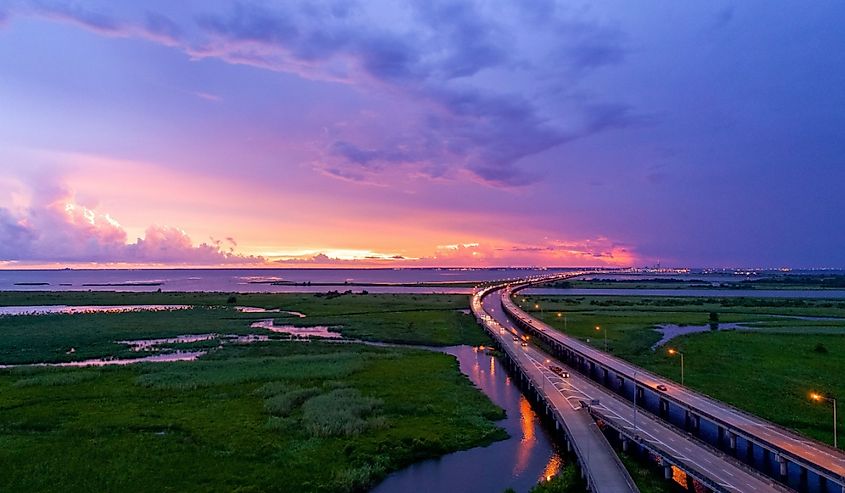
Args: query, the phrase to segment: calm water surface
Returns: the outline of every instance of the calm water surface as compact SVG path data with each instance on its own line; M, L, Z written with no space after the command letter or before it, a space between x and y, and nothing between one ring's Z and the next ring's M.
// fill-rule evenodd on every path
M99 270L0 270L0 290L106 290L148 292L160 289L164 291L269 292L324 292L332 289L360 291L364 289L372 293L430 293L435 292L469 294L472 288L450 287L355 286L354 283L383 283L387 284L431 282L442 283L476 282L523 277L567 270L513 269L431 269L121 269ZM272 282L333 284L334 286L311 286L273 285ZM351 283L345 288L344 283Z
M116 305L100 306L90 305L80 306L58 305L45 305L43 306L0 306L0 315L22 316L29 315L62 314L80 314L103 313L121 313L143 311L157 311L186 310L193 307L189 305Z
M732 298L738 297L761 298L769 298L812 299L816 298L825 299L845 299L845 290L800 290L726 289L607 289L603 288L597 289L573 288L568 289L554 288L530 288L521 292L530 295L556 295L579 296L648 296L681 297Z
M450 454L438 459L424 461L392 474L372 491L375 493L437 492L478 493L501 492L510 487L519 492L527 492L542 478L555 475L562 465L561 458L553 442L529 404L496 358L469 346L460 346L444 349L447 353L457 357L462 371L496 404L506 410L507 418L497 423L508 432L511 438L490 445Z

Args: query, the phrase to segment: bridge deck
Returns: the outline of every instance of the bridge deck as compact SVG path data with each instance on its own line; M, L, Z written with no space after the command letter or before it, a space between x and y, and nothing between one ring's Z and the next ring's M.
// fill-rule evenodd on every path
M546 402L553 407L555 415L564 427L568 438L580 460L582 468L586 474L590 490L599 493L627 493L639 491L629 474L587 410L582 408L577 401L573 402L560 392L552 392L547 395ZM492 321L484 321L490 329L491 334L499 341L502 347L519 367L536 388L542 389L545 376L542 368L535 365L536 359L542 355L535 349L530 347L524 348L513 342L511 332L497 330L498 322Z
M507 290L503 290L501 296L502 301L515 316L522 318L537 329L543 331L547 337L572 349L629 380L633 380L645 387L654 388L660 383L668 388L663 394L665 398L678 403L703 416L718 422L741 436L746 437L758 444L764 444L788 458L826 477L831 481L840 482L845 475L845 454L823 443L806 438L772 423L684 387L668 379L656 375L625 361L610 355L576 339L566 335L539 320L533 318L513 303Z
M520 332L501 307L499 296L489 296L484 299L483 306L485 312L506 329L504 337L521 356L520 361L521 366L530 365L530 371L539 377L536 381L541 391L556 403L556 408L575 409L581 401L599 400L599 404L594 406L598 412L612 418L614 422L619 423L627 435L634 437L650 450L658 452L669 463L677 466L716 491L729 491L782 492L787 490L769 479L746 468L703 443L693 439L671 426L642 412L637 412L631 403L577 372L572 371L569 378L562 379L549 370L547 360L561 366L565 365L535 347L523 347L512 341L511 331Z

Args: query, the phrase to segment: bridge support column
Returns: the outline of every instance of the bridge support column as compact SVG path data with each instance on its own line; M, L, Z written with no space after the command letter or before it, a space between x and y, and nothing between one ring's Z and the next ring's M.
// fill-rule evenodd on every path
M623 437L622 440L622 451L624 452L628 452L629 445L629 441L628 439Z
M604 368L603 369L603 382L602 380L603 385L607 386L611 385L609 383L609 371L606 367Z
M672 469L671 465L665 465L664 468L664 478L668 480L672 479Z
M639 403L643 400L644 394L644 389L641 387L635 384L635 390L634 403L635 407L640 405Z
M617 375L617 390L620 394L624 392L624 378L620 376Z
M659 414L660 416L665 418L668 413L668 405L669 405L667 400L661 398L659 401Z
M693 414L689 411L691 410L685 410L684 427L685 431L694 431L693 416Z
M734 432L729 432L729 447L732 453L736 453L737 441L737 436Z
M786 477L788 470L788 464L786 458L776 453L775 458L779 465L779 473L781 477Z
M754 457L754 443L750 440L746 439L746 463L751 464L753 465Z
M717 448L721 449L723 448L724 440L726 432L725 428L721 426L717 426L717 443L716 441Z

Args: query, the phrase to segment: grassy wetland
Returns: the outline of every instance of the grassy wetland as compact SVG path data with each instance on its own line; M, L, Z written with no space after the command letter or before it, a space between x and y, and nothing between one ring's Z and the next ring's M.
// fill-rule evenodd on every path
M192 342L161 343L160 350L203 350L209 352L196 361L79 368L19 367L0 369L0 491L150 491L362 491L392 471L420 460L502 439L505 433L494 424L503 413L460 372L454 357L420 349L325 342L291 343L284 334L269 334L270 340L241 345L221 336L256 333L251 322L272 317L278 324L329 325L350 338L439 345L484 343L486 337L463 310L467 300L461 296L350 295L329 298L304 295L218 295L209 294L1 293L0 305L40 305L51 303L95 305L140 304L188 304L192 309L150 312L64 314L0 317L0 363L13 364L77 361L92 358L139 356L123 340L166 338L189 334L222 335ZM284 313L240 313L234 305L301 312L307 317Z

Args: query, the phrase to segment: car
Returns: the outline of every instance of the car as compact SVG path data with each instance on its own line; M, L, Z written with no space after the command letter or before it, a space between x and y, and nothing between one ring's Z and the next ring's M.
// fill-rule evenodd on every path
M515 336L513 336L513 340L514 342L518 342L519 340L519 338Z
M656 387L657 390L662 391L664 392L668 390L666 386L662 384L658 384Z
M552 372L556 374L562 378L569 378L570 375L569 372L564 370L560 367L555 365L552 365L549 367Z
M567 371L563 371L559 374L561 378L568 378L570 377L570 373Z
M522 341L521 344L521 346L526 347L527 347L528 343L526 341Z

